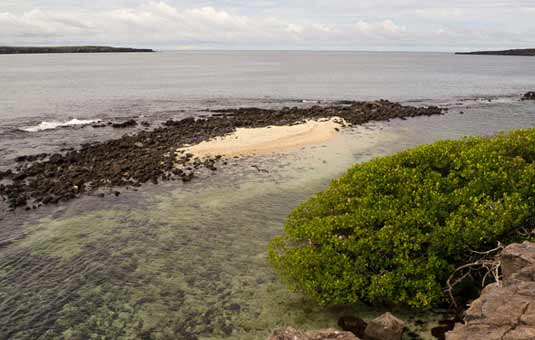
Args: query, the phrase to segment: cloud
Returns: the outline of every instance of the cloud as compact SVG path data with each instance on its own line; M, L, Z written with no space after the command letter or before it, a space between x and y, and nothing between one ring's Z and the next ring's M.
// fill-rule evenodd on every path
M0 44L21 45L45 44L52 45L71 43L143 46L161 48L189 47L194 48L309 48L327 49L332 48L355 49L454 49L460 47L496 47L500 44L505 44L509 47L529 43L535 44L535 38L523 32L531 32L535 27L531 20L524 20L524 16L532 18L533 5L528 1L510 1L523 8L522 14L516 12L516 7L504 7L497 3L478 1L452 1L446 9L442 2L434 0L427 1L407 0L400 1L384 0L350 2L338 0L309 0L301 15L283 15L275 9L288 9L288 13L304 1L293 0L283 3L276 1L225 1L226 6L217 6L218 1L204 1L204 6L174 4L173 0L163 1L128 1L121 7L106 7L96 0L90 10L87 6L33 8L28 10L0 12ZM505 29L505 25L491 25L477 21L474 17L486 17L489 22L502 22L504 13L509 15L516 14L514 29ZM30 6L26 0L24 9ZM477 6L482 6L477 15Z
M383 21L370 23L360 20L355 24L354 29L359 33L370 35L377 35L389 38L398 38L402 36L408 29L404 26L400 26L395 23L392 20L388 19Z
M221 43L240 44L254 42L262 44L279 43L289 43L297 39L304 42L313 43L315 39L322 40L339 37L350 38L353 33L360 33L364 35L389 36L399 35L406 28L396 25L393 21L369 22L359 21L354 27L345 31L334 26L318 23L294 23L270 17L251 17L237 15L208 6L181 10L164 2L149 2L140 6L99 12L67 11L47 11L35 9L17 16L11 13L0 14L1 39L18 41L22 43L30 43L33 38L41 36L45 38L55 37L59 39L51 39L50 44L62 39L70 41L80 39L86 41L124 43L132 44L161 45Z

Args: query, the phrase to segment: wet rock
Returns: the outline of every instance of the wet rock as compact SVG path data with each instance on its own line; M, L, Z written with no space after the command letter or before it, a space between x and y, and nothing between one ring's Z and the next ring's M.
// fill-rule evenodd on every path
M305 332L290 327L284 329L276 330L268 340L359 340L355 335L349 332L344 332L332 329L321 330L317 331Z
M338 321L338 325L342 330L351 332L357 336L357 337L364 338L365 334L365 330L367 326L366 322L360 318L355 316L343 316Z
M40 154L32 155L28 155L16 157L15 161L19 163L24 162L33 162L39 160L45 159L49 155L46 153L42 153Z
M223 332L226 336L230 336L231 335L233 331L233 327L229 325L223 325L221 329L223 330Z
M256 165L251 165L251 167L256 169L259 172L265 173L269 173L269 171L265 169L263 169Z
M22 196L18 196L13 202L15 203L13 205L16 207L21 207L26 205L26 203L27 199L25 195L20 195Z
M455 325L455 320L442 320L439 322L439 326L437 326L431 329L431 333L434 338L440 340L445 340L446 338L446 333L454 329Z
M13 174L12 170L9 169L5 171L0 171L0 181L7 178L10 178Z
M66 201L84 193L90 193L101 188L138 187L145 183L180 179L184 182L190 182L194 177L194 171L203 167L216 172L218 162L224 158L217 157L191 165L194 154L179 152L180 158L175 160L175 150L186 145L191 145L233 132L236 128L243 127L249 128L297 124L306 120L328 118L338 115L351 125L358 125L373 121L416 116L442 114L442 109L435 107L413 107L382 100L373 102L348 102L344 104L317 105L305 108L296 107L279 110L273 110L254 108L245 108L222 110L213 116L197 118L191 117L176 121L172 120L165 122L163 126L150 131L145 130L133 135L126 135L120 138L99 143L84 144L77 150L73 149L38 159L26 155L19 160L25 164L14 171L0 173L0 178L9 178L13 183L5 185L0 194L12 208L20 204L24 198L31 197L37 203L51 204L58 201ZM136 126L136 121L132 119L121 123L105 123L116 128L124 128ZM184 167L180 171L175 170L178 166ZM73 190L73 186L77 186L79 190ZM257 171L265 172L264 168Z
M241 310L241 306L238 304L234 303L229 306L229 310L234 311L232 312L239 313Z
M422 338L416 333L413 331L411 331L407 333L407 337L408 336L410 340L421 340Z
M526 93L525 93L522 99L523 101L530 100L535 100L535 91L531 91Z
M184 173L182 176L182 181L185 183L190 182L192 181L194 177L194 173L192 172L190 173L186 173L188 174Z
M365 339L370 340L401 340L404 331L405 323L401 320L397 318L390 313L386 313L369 322L365 330Z
M137 122L135 120L131 119L124 122L118 123L112 123L112 125L110 125L114 128L126 128L133 127L137 126Z

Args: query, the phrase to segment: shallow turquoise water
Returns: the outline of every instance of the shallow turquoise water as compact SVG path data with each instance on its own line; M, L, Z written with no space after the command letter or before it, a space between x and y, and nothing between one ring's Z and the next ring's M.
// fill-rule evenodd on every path
M463 115L454 110L442 117L422 117L404 121L372 124L346 131L325 145L308 147L288 154L232 161L216 173L203 172L193 184L168 183L158 186L146 186L143 191L123 193L120 197L85 197L65 205L36 212L7 215L1 221L0 241L12 238L16 240L0 248L0 339L264 339L274 328L289 325L307 328L336 326L337 317L351 310L366 318L376 316L380 311L359 306L322 309L298 294L290 293L277 279L266 260L266 248L270 238L281 232L287 213L312 194L325 188L331 179L341 174L352 164L439 139L460 137L471 134L487 135L514 128L535 126L535 105L526 103L476 105ZM250 165L257 165L269 173L259 172ZM410 317L407 312L398 312L404 317Z

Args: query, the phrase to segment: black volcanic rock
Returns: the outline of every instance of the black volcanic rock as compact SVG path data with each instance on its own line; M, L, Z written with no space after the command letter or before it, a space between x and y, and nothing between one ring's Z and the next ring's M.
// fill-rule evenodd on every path
M458 52L455 54L460 55L484 55L507 56L535 56L535 48L531 48L533 49L515 49L496 51L486 51L464 52Z
M535 91L531 91L524 94L524 95L522 99L523 101L530 100L535 100Z
M173 180L192 181L195 177L195 171L201 167L217 172L216 163L225 161L221 156L196 161L193 154L177 153L177 149L187 144L192 145L234 132L238 127L255 128L273 126L294 125L309 120L337 117L343 118L348 125L358 125L373 121L386 121L397 118L438 115L443 114L444 110L437 107L421 107L407 106L384 100L371 102L349 102L345 104L317 105L309 107L286 107L280 110L270 110L255 108L247 108L213 111L220 114L204 118L186 118L178 121L170 120L154 130L144 130L138 133L99 143L83 144L76 150L67 150L62 153L24 157L18 158L24 165L0 173L0 179L6 179L10 182L0 187L0 197L6 199L10 208L23 207L28 201L32 204L52 204L73 199L78 195L98 192L99 188L137 187L149 182L156 184L162 181ZM114 127L125 127L138 125L133 119L122 123L116 123Z
M118 123L112 123L111 127L112 126L114 128L125 128L134 127L138 125L136 121L132 119L131 119L124 122Z
M135 53L144 52L142 53L151 52L155 51L151 49L119 48L115 47L101 46L69 46L47 47L20 47L0 46L0 54L32 54L55 53L128 53L137 52Z

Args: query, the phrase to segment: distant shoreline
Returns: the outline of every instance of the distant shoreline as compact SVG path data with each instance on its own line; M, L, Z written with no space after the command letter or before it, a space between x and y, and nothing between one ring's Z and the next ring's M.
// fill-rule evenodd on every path
M454 54L459 55L484 55L507 56L535 56L535 48L531 49L513 49L497 51L486 51L464 52L457 52Z
M118 47L98 46L68 46L46 47L22 47L4 46L0 46L0 54L37 54L60 53L150 53L155 51L151 49L142 49Z

